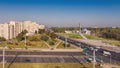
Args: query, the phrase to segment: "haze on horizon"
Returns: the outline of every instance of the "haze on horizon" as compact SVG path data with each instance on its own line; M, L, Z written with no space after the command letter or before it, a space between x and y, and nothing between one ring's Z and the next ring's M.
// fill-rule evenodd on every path
M38 22L47 26L57 26L61 27L66 26L78 26L78 23L81 23L83 27L84 26L91 26L108 27L115 26L119 27L120 25L120 1L118 0L0 0L0 23L8 22L12 20L19 21L29 20Z

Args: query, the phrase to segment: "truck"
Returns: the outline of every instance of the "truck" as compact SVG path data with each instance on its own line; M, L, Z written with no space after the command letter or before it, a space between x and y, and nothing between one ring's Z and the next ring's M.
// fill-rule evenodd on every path
M111 53L106 51L103 51L103 55L106 56L111 55Z

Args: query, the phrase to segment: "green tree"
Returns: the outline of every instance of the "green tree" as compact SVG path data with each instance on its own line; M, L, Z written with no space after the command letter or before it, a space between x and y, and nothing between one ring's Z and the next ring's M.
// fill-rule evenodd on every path
M48 41L49 37L45 35L43 35L43 37L42 35L40 39L44 41Z
M39 28L38 33L41 34L45 33L45 29L40 29Z
M50 41L49 44L50 45L55 45L54 41Z
M57 38L57 36L53 31L51 34L50 32L50 37L53 39Z
M16 36L16 38L19 42L20 41L24 40L24 37L28 31L26 30L22 31L22 32L17 35L19 36Z
M38 33L36 29L35 32L36 35Z
M3 37L0 37L0 41L5 41L7 40Z
M40 38L37 36L28 36L27 39L31 41L40 41Z

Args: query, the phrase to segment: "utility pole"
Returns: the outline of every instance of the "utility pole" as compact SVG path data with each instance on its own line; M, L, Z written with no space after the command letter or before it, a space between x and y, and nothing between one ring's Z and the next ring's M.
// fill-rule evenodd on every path
M5 60L5 56L4 58L5 54L5 48L3 48L3 68L4 68L5 64L4 66Z
M25 48L26 46L26 33L25 35Z
M65 36L65 48L67 48L67 33ZM66 32L66 27L65 30Z
M102 55L101 57L101 66L100 64L101 68L103 68L103 64Z
M96 49L93 49L93 68L95 68L96 60L96 59L95 56L96 58L95 53Z
M81 33L81 26L79 22L79 33Z
M111 63L111 54L110 56L110 65Z
M26 33L25 36L25 48L27 46L26 43L26 36L28 36L28 33Z
M3 68L5 68L5 50L6 46L4 47L3 48L3 63L2 64Z
M65 48L67 48L67 36L65 39Z

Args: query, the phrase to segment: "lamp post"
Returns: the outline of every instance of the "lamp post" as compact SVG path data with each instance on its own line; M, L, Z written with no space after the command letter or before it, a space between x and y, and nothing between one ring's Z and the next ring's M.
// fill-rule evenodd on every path
M93 68L95 68L96 59L95 58L95 50L93 50Z
M96 61L96 57L95 52L98 50L94 48L93 49L93 68L95 68Z
M111 54L110 56L110 65L111 63Z
M28 32L26 35L25 33L25 48L26 46L26 36L28 36Z
M65 48L67 48L67 36L65 39Z
M2 67L5 68L5 50L6 46L4 47L3 48L3 60Z
M25 36L25 48L26 46L26 34Z

